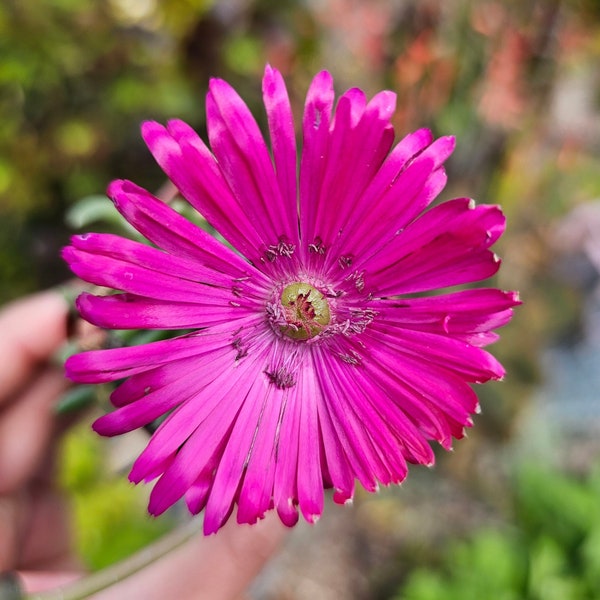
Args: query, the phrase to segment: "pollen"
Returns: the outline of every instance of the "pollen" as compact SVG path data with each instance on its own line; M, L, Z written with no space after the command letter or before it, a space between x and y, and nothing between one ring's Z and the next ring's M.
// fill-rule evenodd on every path
M281 331L290 338L298 340L306 340L314 337L321 333L329 323L331 318L329 306L324 296L318 289L307 283L297 282L287 285L283 290L281 296L281 303L285 323L281 325Z

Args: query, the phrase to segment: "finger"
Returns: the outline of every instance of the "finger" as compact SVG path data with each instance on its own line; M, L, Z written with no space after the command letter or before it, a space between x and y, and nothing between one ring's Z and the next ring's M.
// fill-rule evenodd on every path
M71 525L66 500L62 493L45 485L36 483L29 488L29 506L26 528L22 528L21 535L18 568L30 570L51 570L55 571L74 570L82 570L82 565L72 552L71 543Z
M0 496L0 572L16 568L18 558L19 536L23 525L24 509L26 510L24 497L15 495L5 496Z
M59 348L66 338L66 323L68 308L66 301L57 291L49 290L6 305L0 312L0 406L16 393L22 385L27 382L35 368L46 361Z
M78 571L61 571L57 572L51 571L19 571L20 585L30 594L50 590L67 585L81 578L82 573Z
M0 495L9 493L24 485L37 470L42 460L48 458L49 444L56 425L56 419L53 408L58 397L66 390L68 383L62 374L49 368L42 372L22 391L19 401L7 406L0 417Z
M161 600L165 598L176 598L180 600L194 600L200 598L209 598L213 600L238 600L266 563L280 546L288 530L272 513L264 520L252 526L238 524L232 520L214 536L206 537L198 534L186 543L132 576L116 584L107 590L94 596L95 600L119 600L123 598L143 598L147 600Z

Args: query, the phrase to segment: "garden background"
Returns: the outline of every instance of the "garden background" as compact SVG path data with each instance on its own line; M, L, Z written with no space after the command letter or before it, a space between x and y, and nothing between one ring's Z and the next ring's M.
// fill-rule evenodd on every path
M115 0L4 0L0 5L0 303L70 278L58 255L70 234L81 230L114 228L102 196L109 180L123 177L156 191L165 181L139 136L139 122L180 117L204 132L204 95L210 75L227 78L262 119L260 81L265 61L283 71L298 116L311 75L324 67L333 73L338 91L357 85L371 95L384 87L399 94L394 122L398 136L422 126L458 137L457 149L448 166L449 184L442 197L466 196L502 206L508 218L508 231L496 248L505 263L495 284L520 291L523 304L493 350L507 367L507 380L478 389L483 410L470 434L449 456L440 452L435 469L413 468L404 486L372 496L359 492L352 508L335 508L330 501L317 527L299 526L251 590L256 599L417 600L594 600L600 596L600 1L596 0ZM73 499L79 549L90 568L100 568L134 551L173 525L169 518L152 521L145 513L146 491L126 484L120 442L97 439L86 418L65 440L61 479Z

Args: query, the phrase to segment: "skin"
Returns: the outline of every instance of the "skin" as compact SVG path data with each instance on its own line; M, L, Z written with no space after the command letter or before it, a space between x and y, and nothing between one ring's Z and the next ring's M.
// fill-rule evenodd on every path
M57 292L47 291L7 304L0 311L0 571L15 571L25 590L30 593L63 585L81 577L84 571L71 549L66 503L53 481L53 464L57 442L72 418L57 417L53 410L55 402L69 385L60 368L49 365L49 358L66 340L67 304ZM285 536L285 528L273 515L255 526L238 526L233 518L218 534L207 538L199 534L150 566L94 596L98 600L114 600L137 597L149 600L171 597L180 599L209 598L216 600L240 600L248 586L271 556L275 553Z

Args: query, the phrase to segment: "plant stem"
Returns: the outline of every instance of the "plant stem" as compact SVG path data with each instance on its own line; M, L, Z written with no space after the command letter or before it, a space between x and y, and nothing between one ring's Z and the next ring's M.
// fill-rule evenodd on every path
M202 519L194 519L187 524L179 527L165 535L161 539L124 560L98 572L85 577L67 586L24 596L25 600L82 600L125 579L153 563L157 560L183 544L200 531Z

